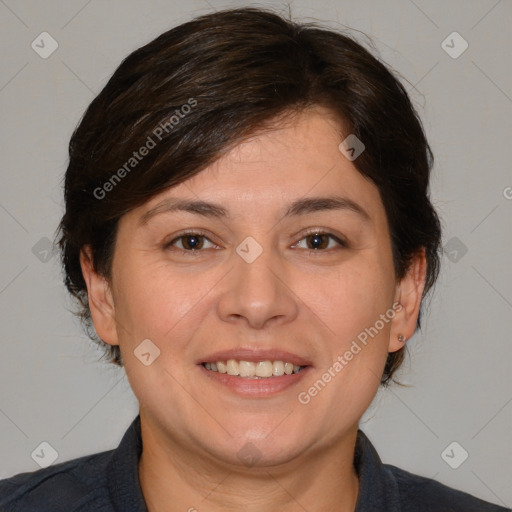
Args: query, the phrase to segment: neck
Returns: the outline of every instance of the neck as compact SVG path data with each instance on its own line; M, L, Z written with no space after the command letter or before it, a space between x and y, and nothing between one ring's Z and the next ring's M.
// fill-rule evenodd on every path
M287 463L276 466L246 468L224 464L184 449L177 443L169 444L169 438L162 439L158 433L148 429L141 421L143 449L139 464L139 478L148 512L198 512L202 510L213 512L242 510L252 512L264 510L268 512L290 512L300 510L311 512L329 511L354 512L359 490L359 481L353 464L354 450L357 433L357 426L341 440L312 455L304 455Z

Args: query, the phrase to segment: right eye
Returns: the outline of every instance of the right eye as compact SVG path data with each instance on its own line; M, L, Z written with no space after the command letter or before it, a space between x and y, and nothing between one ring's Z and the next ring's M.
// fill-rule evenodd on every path
M192 254L196 252L200 252L204 248L205 240L209 242L214 247L205 247L208 248L213 248L218 247L203 234L199 232L194 231L190 231L179 236L175 238L169 242L165 243L164 249L168 249L174 247L181 252L185 254ZM176 244L179 244L176 248Z

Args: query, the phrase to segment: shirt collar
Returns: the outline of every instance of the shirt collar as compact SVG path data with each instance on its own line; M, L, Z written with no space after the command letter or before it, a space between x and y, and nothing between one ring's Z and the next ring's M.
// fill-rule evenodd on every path
M107 467L107 483L110 496L115 512L147 512L147 508L143 496L139 480L138 471L138 465L140 456L142 452L142 440L141 433L140 414L133 421L125 433L118 447L113 453L112 457Z
M354 459L354 465L358 474L360 486L358 499L355 512L375 512L379 511L394 512L401 512L400 497L397 483L392 473L382 462L376 450L368 438L363 431L358 430Z
M121 512L147 512L138 476L138 464L142 449L140 414L133 421L125 433L118 447L113 453L107 468L107 483L114 510ZM358 499L355 512L401 512L398 487L392 473L383 465L377 452L363 431L358 430L354 459L354 465L358 474L360 486Z

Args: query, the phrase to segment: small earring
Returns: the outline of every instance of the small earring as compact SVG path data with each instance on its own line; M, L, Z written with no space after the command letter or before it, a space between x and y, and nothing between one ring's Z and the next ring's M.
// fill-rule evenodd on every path
M398 341L403 342L405 341L405 337L402 335L398 335Z

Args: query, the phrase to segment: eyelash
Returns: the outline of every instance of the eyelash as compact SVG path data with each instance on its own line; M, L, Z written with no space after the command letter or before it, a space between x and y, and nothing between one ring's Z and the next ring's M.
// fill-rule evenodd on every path
M340 247L337 249L345 249L349 247L346 242L330 232L323 231L320 229L311 229L304 233L302 237L293 247L306 238L311 235L326 236L338 243ZM171 249L173 244L177 241L191 236L201 237L204 238L215 245L206 235L207 234L199 230L189 230L184 232L170 241L165 243L163 247L165 249ZM197 254L204 251L200 249L192 249L188 250L177 248L172 248L177 251L178 251L182 254L191 255ZM333 248L329 249L305 249L313 254L320 252L325 252L333 250Z

